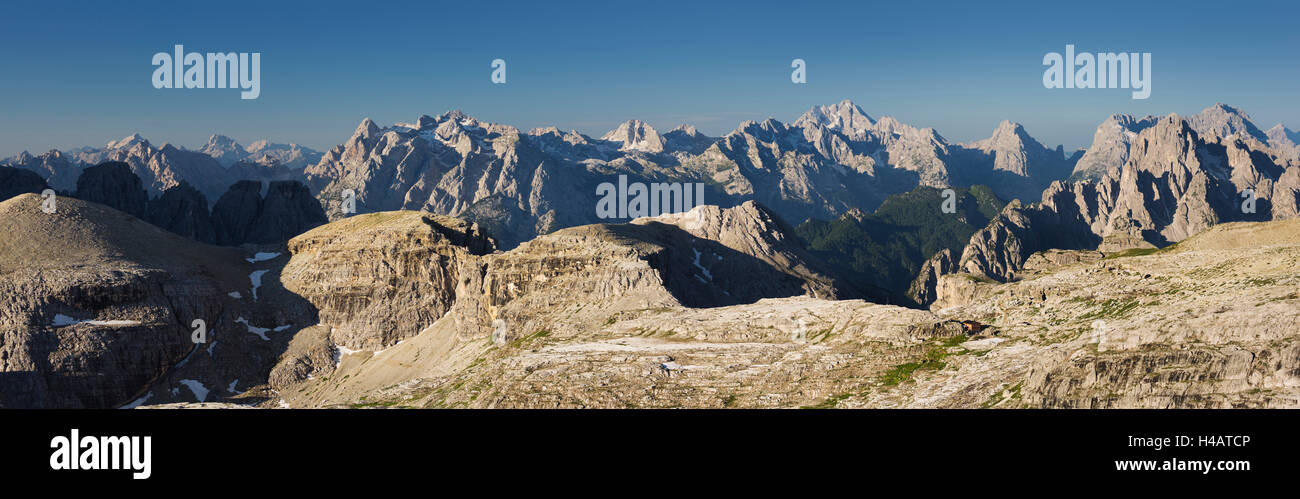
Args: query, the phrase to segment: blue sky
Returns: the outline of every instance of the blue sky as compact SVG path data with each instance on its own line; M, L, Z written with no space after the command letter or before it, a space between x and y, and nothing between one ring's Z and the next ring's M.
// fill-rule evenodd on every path
M224 133L246 144L257 139L297 143L323 150L343 142L365 116L383 125L458 108L483 120L529 128L553 125L598 136L625 119L639 118L664 131L685 121L714 136L725 133L744 120L771 117L788 122L813 105L852 99L874 118L889 114L916 126L931 126L954 142L985 138L1003 118L1019 122L1044 144L1086 147L1097 124L1110 114L1190 114L1219 101L1243 108L1264 129L1281 122L1300 129L1299 6L1293 2L1168 3L1092 2L1068 5L1055 2L1006 2L993 7L972 2L486 2L104 2L8 1L0 4L0 57L6 70L0 80L0 154L96 145L139 131L153 142L198 146L212 133ZM178 43L199 52L261 52L261 98L241 101L236 90L158 90L151 85L151 56ZM1047 89L1042 86L1043 54L1063 51L1068 42L1087 52L1152 52L1152 97L1134 101L1124 89ZM790 83L791 59L807 60L808 84ZM508 83L492 85L490 61L506 59Z

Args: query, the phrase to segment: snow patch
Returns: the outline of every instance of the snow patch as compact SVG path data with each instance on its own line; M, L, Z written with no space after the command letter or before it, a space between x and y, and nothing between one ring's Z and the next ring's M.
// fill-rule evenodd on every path
M266 341L270 341L266 334L271 329L256 327L254 326L241 316L237 318L234 322L244 324L249 332L260 337Z
M270 260L276 258L280 256L280 252L257 252L253 257L244 259L250 263L255 263Z
M152 397L152 390L143 396L127 404L120 407L120 409L133 409L143 405L146 401Z
M181 379L179 382L189 388L199 402L204 402L209 392L209 390L205 387L199 381L187 379Z
M360 352L360 350L353 350L348 348L341 345L336 344L335 347L334 359L336 364L336 369L341 366L341 362L343 357L347 355L351 355Z
M228 292L228 296L235 299L240 299L242 298L242 294L237 291L233 291L229 293Z
M700 262L701 257L701 253L698 249L692 248L692 250L694 253L694 258L693 265L699 269L707 280L701 279L702 282L712 282L713 278L709 270L702 266Z
M140 321L122 320L108 320L104 321L96 320L79 320L63 314L56 314L51 324L52 327L61 327L79 324L89 324L97 326L116 327L134 326L142 324Z
M249 274L249 278L252 285L252 295L255 302L258 298L257 290L262 284L262 276L268 272L267 270L257 270Z

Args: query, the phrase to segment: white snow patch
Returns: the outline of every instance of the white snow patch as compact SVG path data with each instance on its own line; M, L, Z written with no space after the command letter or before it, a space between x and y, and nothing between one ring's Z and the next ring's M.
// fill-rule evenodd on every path
M228 385L227 390L230 393L236 393L235 388L239 380L235 379Z
M152 397L152 390L143 396L125 405L120 407L120 409L133 409L142 405L150 398Z
M351 355L360 352L360 350L353 350L348 348L341 345L336 344L335 347L334 359L336 364L336 370L341 364L342 358L347 355Z
M229 297L237 299L241 299L242 298L242 294L237 291L233 291L229 293L228 294Z
M288 409L292 407L284 400L282 398L279 402L279 407L284 409Z
M243 323L250 333L254 334L266 341L270 341L266 334L271 329L256 327L254 326L241 316L234 321L237 323Z
M245 258L250 263L257 263L257 262L270 260L278 257L281 254L278 252L258 252L251 258Z
M189 388L199 402L204 402L209 392L209 390L205 387L199 381L187 379L181 379L179 382Z
M252 295L255 302L258 299L257 290L262 284L262 276L268 272L267 270L257 270L250 273L249 278L252 285Z
M79 320L63 314L56 314L54 319L51 324L52 327L62 327L85 323L98 326L115 327L120 327L140 325L141 321L121 320L108 320L104 321L96 320Z
M692 248L692 250L694 253L694 259L693 263L702 273L707 280L701 279L702 282L710 282L714 280L709 270L702 266L700 262L701 253L698 249Z

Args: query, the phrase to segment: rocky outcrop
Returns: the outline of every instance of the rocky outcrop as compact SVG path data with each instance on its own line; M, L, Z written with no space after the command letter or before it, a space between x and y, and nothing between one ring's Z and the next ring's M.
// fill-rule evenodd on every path
M861 292L832 277L833 273L808 253L795 234L795 230L770 210L752 201L747 201L736 207L724 209L713 206L701 206L684 213L677 213L637 219L630 223L639 225L668 224L680 228L696 238L712 241L803 281L803 292L815 298L841 298L861 296ZM725 273L722 255L716 253L712 259L701 253L690 263L712 281L714 273ZM761 296L781 296L782 290L777 294L761 293Z
M149 196L156 196L184 180L201 192L209 199L216 199L234 180L216 159L204 153L188 151L169 144L157 148L137 133L120 140L108 143L104 148L80 151L73 156L82 164L98 164L109 161L126 163L132 172L140 178Z
M1300 213L1300 165L1289 162L1255 137L1257 130L1242 113L1225 106L1215 106L1189 120L1173 114L1153 121L1127 139L1127 159L1121 168L1110 169L1096 181L1056 182L1043 192L1041 205L1010 205L998 219L972 237L959 262L960 271L1000 281L1011 280L1032 253L1050 249L1092 249L1114 253L1131 248L1163 248L1225 221L1282 220Z
M971 299L933 312L844 300L791 297L717 308L689 308L670 302L624 303L617 296L653 297L654 279L622 261L617 267L568 260L578 247L594 248L590 230L632 229L642 224L580 227L558 231L505 254L488 255L489 268L513 259L523 276L499 282L493 293L515 288L482 311L501 320L504 341L491 341L491 322L459 315L462 293L450 313L418 334L379 352L346 352L333 372L317 374L286 396L293 406L364 406L518 408L590 407L1099 408L1252 408L1300 406L1300 348L1293 332L1300 310L1294 289L1300 225L1293 221L1222 224L1172 248L1147 255L1101 259L1098 253L1058 251L1035 254L1026 264L1033 272L1006 284L958 273L940 276L939 287L960 278ZM642 280L570 280L565 276L601 270ZM532 266L545 254L553 255L550 267ZM640 232L605 232L624 240ZM604 296L589 293L598 288L614 292ZM573 291L558 296L551 286Z
M617 144L620 151L639 151L649 153L659 153L664 151L664 141L656 131L649 125L638 120L630 120L621 124L615 129L608 132L600 138Z
M283 242L312 228L327 223L324 211L305 185L291 181L277 181L268 183L265 197L261 193L264 184L254 181L242 181L233 185L213 206L212 217L216 230L216 244L232 246L248 243L261 244Z
M493 253L492 241L475 225L457 219L418 212L390 212L355 216L309 231L288 243L293 257L283 274L287 289L305 297L320 310L320 322L333 329L333 341L349 349L382 349L419 333L445 315L475 325L460 332L471 336L507 315L513 324L537 310L555 308L561 303L622 303L616 307L676 304L699 307L751 303L762 298L807 295L830 299L847 297L852 291L819 270L794 239L789 227L759 205L748 203L736 208L699 207L683 215L638 219L633 224L579 226L544 235L509 251Z
M308 188L301 183L292 181L278 181L269 183L266 194L258 206L258 214L248 228L244 241L261 244L283 242L310 229L328 222L323 210Z
M23 169L7 167L0 167L0 201L9 199L23 193L39 193L47 188L46 182L36 173Z
M1089 231L1081 219L1074 213L1061 213L1039 206L1026 207L1017 200L1009 204L984 228L976 232L963 250L957 265L959 270L979 277L1002 281L1011 279L1033 253L1051 248L1079 249L1094 248L1099 244L1100 238Z
M1068 181L1093 180L1100 179L1110 172L1121 168L1128 160L1130 145L1137 134L1155 124L1158 118L1150 115L1139 119L1127 114L1116 114L1110 116L1097 127L1091 144L1076 164Z
M0 204L0 231L23 236L0 239L0 287L6 297L0 317L0 403L9 408L114 407L140 397L146 389L199 349L191 341L190 321L203 318L213 327L233 318L223 302L225 291L238 283L238 257L234 252L200 245L98 204L67 198L60 199L56 213L41 213L39 196L25 194Z
M916 278L910 286L906 295L918 304L927 305L935 301L939 277L946 274L957 272L957 258L950 249L945 248L934 255L923 264Z
M418 212L391 212L355 216L311 230L292 239L287 246L293 257L282 273L286 289L304 297L318 309L320 322L331 327L333 342L351 349L381 349L414 335L444 315L456 300L458 287L466 276L481 273L478 256L495 250L492 241L474 225L457 219Z
M149 201L145 219L150 223L176 234L204 243L213 244L217 243L217 231L208 211L208 202L201 192L182 181L178 186L166 190L160 196Z
M66 192L71 192L75 190L77 178L81 175L82 165L69 157L69 155L57 150L51 150L38 156L34 156L25 151L0 163L12 167L31 171L35 173L57 191Z
M113 161L86 168L76 182L77 187L74 196L81 200L99 203L144 220L149 198L139 177L132 172L129 164Z
M671 151L678 151L690 154L697 155L703 152L710 145L716 141L716 138L707 136L699 132L694 126L683 124L662 135L665 149Z

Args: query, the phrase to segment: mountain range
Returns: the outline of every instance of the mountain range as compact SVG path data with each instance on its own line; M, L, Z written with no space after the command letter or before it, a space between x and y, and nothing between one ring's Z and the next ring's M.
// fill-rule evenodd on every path
M745 122L723 137L707 137L686 124L663 133L631 119L599 138L547 127L526 132L452 112L383 127L365 119L348 140L309 162L310 150L214 138L198 150L152 145L138 134L97 149L15 156L0 170L0 226L13 237L0 241L0 286L9 298L0 317L0 407L121 407L190 402L279 407L1290 407L1300 406L1295 332L1300 171L1295 133L1280 125L1264 133L1240 110L1219 103L1193 116L1107 117L1087 150L1070 154L1041 145L1016 123L1003 122L987 140L952 144L933 130L870 116L847 101L811 109L788 125L773 119ZM621 175L643 182L705 183L705 205L680 213L611 221L595 217L596 185ZM188 325L198 318L209 324L210 341L193 345ZM59 209L46 213L39 192L56 189ZM357 213L342 213L346 190L355 191Z

